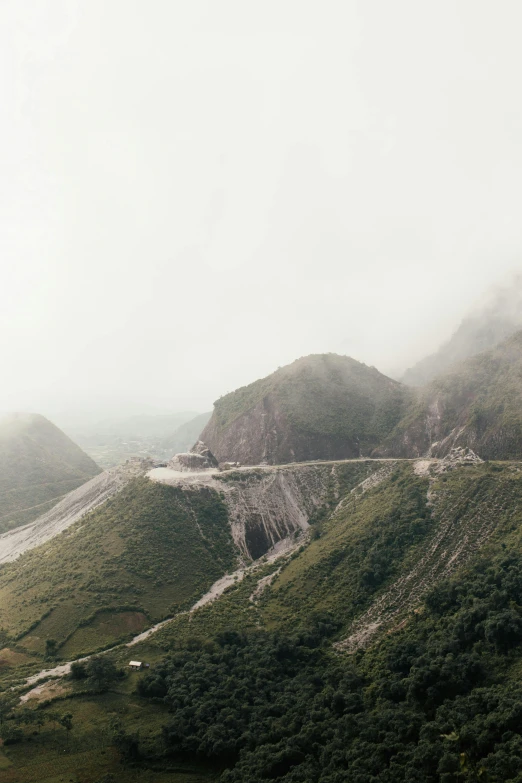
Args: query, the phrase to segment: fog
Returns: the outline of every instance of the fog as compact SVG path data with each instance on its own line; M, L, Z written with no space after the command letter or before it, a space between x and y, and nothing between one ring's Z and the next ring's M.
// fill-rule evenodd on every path
M521 267L522 107L520 97L522 6L515 0L443 0L433 4L411 0L266 0L262 3L242 0L0 0L0 410L34 410L54 417L65 412L120 413L208 409L215 398L305 354L330 351L347 354L394 375L439 346L482 295Z

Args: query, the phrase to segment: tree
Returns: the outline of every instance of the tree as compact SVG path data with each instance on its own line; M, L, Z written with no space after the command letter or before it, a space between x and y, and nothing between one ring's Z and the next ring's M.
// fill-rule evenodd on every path
M121 755L123 760L128 761L136 761L139 757L139 736L136 734L131 734L125 731L121 721L118 716L112 716L109 721L109 725L111 732L114 746L117 748Z
M86 672L90 682L98 691L106 691L111 683L119 677L119 673L113 661L104 656L94 656L88 660L86 667Z
M18 726L16 722L10 720L5 722L2 726L1 732L1 736L4 745L14 744L21 741L23 738L23 733L22 729Z
M71 665L70 673L71 679L76 680L80 680L84 679L88 676L85 664L79 661L74 661Z
M8 691L0 694L0 727L4 721L12 712L13 708L18 701L20 697L12 692Z
M66 729L67 747L69 740L69 733L72 729L72 721L73 717L71 713L67 713L60 716L58 723Z
M45 647L45 657L48 659L52 659L56 657L57 652L58 644L56 640L51 638L46 640Z

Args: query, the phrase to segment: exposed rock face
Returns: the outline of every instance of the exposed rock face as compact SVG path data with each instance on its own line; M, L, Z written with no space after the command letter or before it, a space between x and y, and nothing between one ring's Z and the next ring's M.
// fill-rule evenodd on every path
M268 464L280 464L297 461L301 462L319 459L324 460L338 460L356 458L360 457L360 445L357 439L327 434L303 432L293 427L288 415L283 411L274 395L268 394L255 407L236 419L224 432L220 432L216 422L211 420L203 432L203 436L216 450L219 462L228 462L238 460L245 465Z
M194 446L191 450L191 453L203 457L207 462L209 467L214 468L218 466L218 462L210 450L202 440L198 440Z
M196 474L188 471L182 475L177 471L165 469L152 470L148 475L152 480L183 487L188 491L197 491L203 486L216 490L221 494L228 511L228 517L234 541L244 560L257 559L282 542L307 529L312 515L327 502L334 503L338 497L383 468L388 472L395 463L389 462L383 463L368 460L350 463L335 463L331 465L290 465L283 467L254 468L249 470Z
M233 539L243 554L249 558L256 559L260 557L278 542L308 528L308 521L313 511L324 503L329 484L332 468L308 467L301 470L279 470L259 475L245 475L245 480L228 482L225 491L225 500L228 510Z
M370 453L396 425L405 411L411 394L407 388L371 368L347 357L329 354L305 357L263 379L227 395L216 402L213 416L201 435L220 463L238 461L242 464L277 464L315 460L338 460L356 458Z
M203 456L198 454L194 454L190 452L176 454L169 462L167 466L173 470L182 471L194 471L207 470L211 467Z
M484 461L469 448L456 447L452 449L436 467L436 472L443 473L464 466L475 466L483 463Z
M168 464L168 467L177 471L197 471L214 469L218 467L217 461L212 453L202 441L198 441L190 452L176 454Z

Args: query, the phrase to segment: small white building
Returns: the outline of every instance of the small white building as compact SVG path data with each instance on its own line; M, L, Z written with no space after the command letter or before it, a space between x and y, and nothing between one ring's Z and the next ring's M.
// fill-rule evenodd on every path
M136 671L141 670L143 665L142 662L134 661L130 661L129 666L130 670Z

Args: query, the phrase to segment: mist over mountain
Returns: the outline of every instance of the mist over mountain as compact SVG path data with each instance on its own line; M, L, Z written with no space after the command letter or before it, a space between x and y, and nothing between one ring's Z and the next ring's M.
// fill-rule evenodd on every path
M180 427L194 419L197 413L191 411L159 414L144 413L125 417L114 416L92 421L90 415L79 416L65 424L64 429L101 467L108 468L119 464L132 457L163 459L171 456L176 451L182 451L175 440L173 447L164 441L174 437ZM188 429L188 440L191 446L204 424L203 419L200 427L198 423L192 429ZM184 445L187 437L181 436L180 442Z
M0 420L0 783L522 783L522 100L521 2L384 0L218 0L0 0L0 411L25 411Z
M174 433L165 437L161 444L166 454L170 453L172 454L189 451L189 450L199 438L200 435L211 418L212 412L207 412L198 415L182 424L176 429Z
M493 348L454 365L448 370L418 390L410 409L383 446L375 451L376 455L391 455L401 457L444 456L454 447L470 447L485 459L522 459L522 330Z
M443 372L456 362L461 361L493 347L522 327L522 275L514 275L505 286L497 286L490 290L481 306L477 306L468 316L464 318L450 339L440 347L438 351L423 359L407 370L400 379L403 383L415 386L422 386Z
M59 499L100 472L100 468L85 452L53 424L41 415L33 414L12 414L0 419L0 530L6 530L26 523L41 515L57 503Z
M345 356L324 354L304 357L262 379L222 397L216 402L211 419L200 436L219 461L233 460L248 464L266 462L270 464L315 459L340 459L357 457L367 454L385 438L405 413L409 398L409 389L372 368Z

